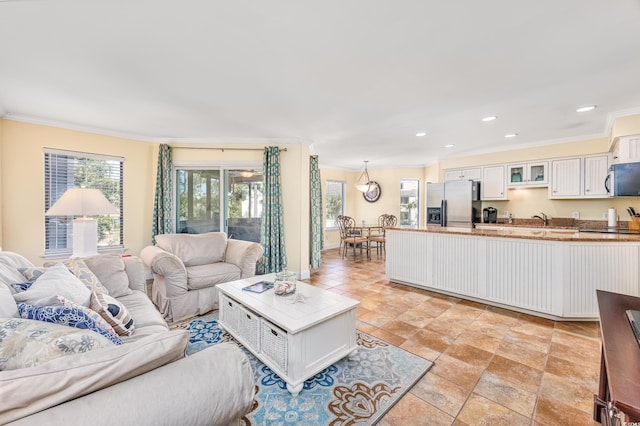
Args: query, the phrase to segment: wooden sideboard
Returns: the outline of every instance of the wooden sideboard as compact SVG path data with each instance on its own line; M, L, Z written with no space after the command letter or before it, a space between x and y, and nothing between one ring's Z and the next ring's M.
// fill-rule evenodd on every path
M599 392L595 397L594 408L594 420L606 425L627 424L640 422L640 347L634 335L626 315L625 310L640 310L640 297L626 295L599 290L597 294L602 338L602 350Z

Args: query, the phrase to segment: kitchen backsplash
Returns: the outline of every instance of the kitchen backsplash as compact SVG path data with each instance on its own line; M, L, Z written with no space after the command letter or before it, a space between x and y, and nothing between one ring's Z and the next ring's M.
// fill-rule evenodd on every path
M554 218L552 217L548 219L547 227L585 229L596 229L607 228L608 224L607 220L582 220L570 218ZM531 227L533 226L538 227L542 225L540 219L532 218L513 218L511 226L527 226ZM622 228L628 228L629 221L618 220L618 226ZM509 225L508 218L498 218L497 224L505 225Z

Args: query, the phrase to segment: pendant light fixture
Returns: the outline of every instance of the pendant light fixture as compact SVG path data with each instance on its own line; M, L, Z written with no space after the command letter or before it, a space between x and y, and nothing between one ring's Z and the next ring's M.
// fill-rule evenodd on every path
M358 179L355 184L356 189L364 193L369 192L372 184L372 182L370 178L368 173L367 166L368 161L366 160L363 162L365 163L365 167L363 172Z

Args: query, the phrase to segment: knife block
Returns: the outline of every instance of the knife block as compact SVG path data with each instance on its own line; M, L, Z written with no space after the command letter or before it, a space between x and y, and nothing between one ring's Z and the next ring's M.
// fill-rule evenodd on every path
M629 229L632 230L636 230L640 231L640 219L639 217L631 216L630 219L631 219L628 225Z

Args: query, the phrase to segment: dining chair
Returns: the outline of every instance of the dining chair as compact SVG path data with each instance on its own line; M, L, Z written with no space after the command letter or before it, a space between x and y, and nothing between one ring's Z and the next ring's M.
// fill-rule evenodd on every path
M355 219L345 215L338 215L336 218L336 222L339 228L340 236L339 255L346 256L347 244L345 240L349 236L360 235L360 230L353 229L353 226L348 226L352 221L355 225ZM342 251L344 246L344 255Z
M336 218L336 222L338 226L340 235L339 251L339 255L343 256L342 255L342 253L343 245L345 250L346 250L346 245L345 238L347 234L346 235L346 230L344 222L345 222L345 216L339 214Z
M368 237L362 235L361 231L357 226L354 218L347 216L342 216L339 226L340 226L341 238L341 245L344 240L344 250L342 254L343 259L346 255L349 247L353 248L354 260L356 256L356 249L359 245L361 254L365 249L366 251L367 258L370 258L369 240Z
M386 258L386 228L393 227L397 226L397 218L395 215L387 214L381 214L378 219L378 224L379 228L370 236L370 243L375 243L376 255L379 256L381 252Z

